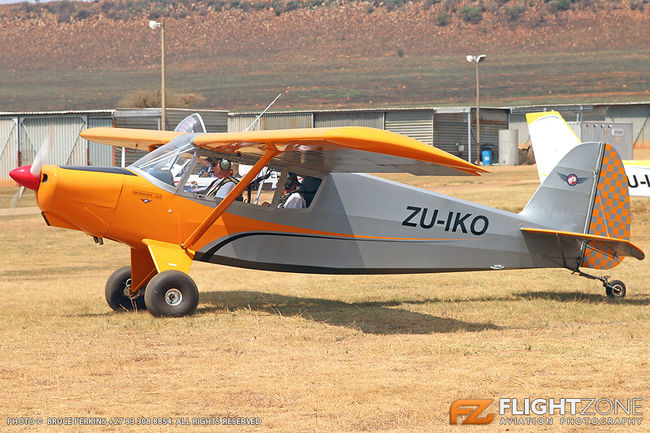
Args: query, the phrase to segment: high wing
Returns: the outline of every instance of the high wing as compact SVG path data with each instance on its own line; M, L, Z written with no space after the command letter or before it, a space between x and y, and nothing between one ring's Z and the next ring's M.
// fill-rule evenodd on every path
M185 133L185 132L122 128L100 127L83 130L80 135L87 140L119 147L124 147L136 150L151 151L158 147L167 143L176 137Z
M467 174L476 175L487 171L446 152L405 136L383 130L364 127L323 128L270 130L243 132L199 134L193 138L193 145L220 153L262 156L267 149L276 149L279 153L272 159L290 167L299 167L320 172L350 172L387 173L406 172L418 175L444 175ZM128 144L155 147L164 139L170 140L180 133L112 128L93 128L82 132L82 136L87 139L117 146Z

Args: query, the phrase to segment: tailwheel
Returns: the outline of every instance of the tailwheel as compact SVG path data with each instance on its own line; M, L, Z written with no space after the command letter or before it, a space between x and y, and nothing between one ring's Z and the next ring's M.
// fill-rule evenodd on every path
M197 287L193 280L185 273L175 270L168 270L155 275L149 282L146 287L144 298L148 311L153 315L157 317L177 317L191 315L195 311L198 304L199 297Z
M618 280L612 280L614 281L604 283L605 288L607 296L611 298L615 298L619 299L625 297L626 293L626 286L622 281Z
M121 311L144 310L146 309L144 297L142 295L132 298L130 293L131 287L131 269L129 265L118 269L108 278L105 289L105 297L108 304L114 311Z

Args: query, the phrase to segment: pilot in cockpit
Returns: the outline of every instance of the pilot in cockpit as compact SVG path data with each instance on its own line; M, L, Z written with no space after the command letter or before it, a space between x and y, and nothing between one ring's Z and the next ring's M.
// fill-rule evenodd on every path
M224 198L235 186L240 181L233 174L232 165L230 161L226 159L215 159L212 165L212 171L216 179L206 188L206 196L213 196L219 198Z

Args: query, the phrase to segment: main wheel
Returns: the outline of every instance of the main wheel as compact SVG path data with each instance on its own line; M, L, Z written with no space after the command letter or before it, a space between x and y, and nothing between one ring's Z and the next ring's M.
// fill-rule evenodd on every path
M610 282L606 283L605 287L607 296L611 298L621 298L625 297L626 293L626 286L621 280L615 280Z
M146 305L149 312L156 317L178 317L193 314L198 304L199 297L197 287L193 280L185 273L175 270L167 270L156 275L151 279L147 285L144 296Z
M131 283L131 269L129 265L116 270L107 281L105 289L105 297L108 304L114 311L121 311L142 310L146 309L144 296L139 296L133 300L130 295Z

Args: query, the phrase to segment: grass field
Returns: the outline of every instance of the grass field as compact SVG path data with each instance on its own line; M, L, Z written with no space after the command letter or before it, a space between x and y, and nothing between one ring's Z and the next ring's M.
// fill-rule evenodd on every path
M262 272L196 263L191 272L202 294L196 316L179 319L155 319L147 313L114 313L103 300L104 283L113 270L128 263L128 248L112 243L99 247L81 233L46 227L39 215L0 217L2 317L0 321L0 431L97 431L96 427L7 426L7 417L120 417L154 421L154 417L213 417L260 417L261 426L104 426L100 431L253 431L340 432L537 431L648 431L648 420L640 427L560 427L558 415L553 426L456 426L449 426L449 409L453 400L471 398L643 398L643 411L647 413L650 394L648 378L650 342L648 263L629 259L608 273L628 283L628 296L622 301L608 301L601 285L560 270L547 270L387 276L324 276ZM481 178L394 177L417 185L514 211L521 209L538 184L535 167L497 167ZM650 203L633 198L632 241L650 252ZM0 199L4 204L14 191L3 190ZM496 412L496 402L488 410Z
M208 59L178 63L170 62L167 67L167 86L176 91L200 93L206 98L201 104L206 107L238 111L263 109L280 91L285 94L272 109L287 109L421 105L436 106L471 104L475 102L475 83L474 68L467 63L463 55L413 55L319 57L313 55L288 58L225 58L218 62ZM481 104L496 106L530 104L587 103L610 101L620 102L648 100L647 73L650 68L650 52L647 47L621 50L512 53L491 52L488 61L481 66ZM114 108L125 94L140 89L158 88L160 79L158 67L105 68L95 70L5 69L0 65L0 109L8 111L57 109L64 110L73 109Z

